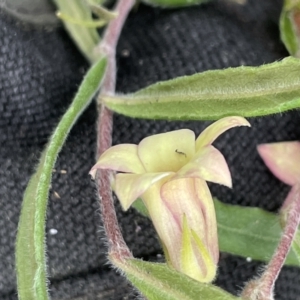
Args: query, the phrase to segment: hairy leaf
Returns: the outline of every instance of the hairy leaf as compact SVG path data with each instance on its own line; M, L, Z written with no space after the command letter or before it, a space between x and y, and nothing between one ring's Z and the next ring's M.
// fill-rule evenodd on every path
M259 116L282 112L300 107L300 61L295 58L289 57L281 61L256 67L240 67L208 71L189 76L179 77L175 79L157 83L132 94L111 96L107 95L102 97L102 101L111 109L122 114L133 117L152 119L195 120L213 120L228 116L237 115L247 117Z
M30 180L24 195L18 229L16 247L16 265L18 289L19 300L44 300L48 299L45 252L45 229L47 202L52 173L53 168L57 157L71 128L77 119L90 102L100 86L106 67L106 60L104 57L90 69L84 79L71 105L62 118L52 135L46 148L43 152L41 159L35 173Z
M214 198L217 217L219 241L220 252L221 251L262 261L269 261L273 254L281 237L282 231L280 224L280 219L278 215L263 210L259 208L247 207L225 204ZM294 251L290 251L285 263L287 265L292 265L299 266L299 263L295 254Z
M240 299L211 284L201 283L192 279L189 277L170 268L166 264L160 263L151 263L136 259L121 260L111 256L111 261L124 272L127 278L132 282L135 287L137 287L148 300L205 300L209 299L218 300L235 300Z

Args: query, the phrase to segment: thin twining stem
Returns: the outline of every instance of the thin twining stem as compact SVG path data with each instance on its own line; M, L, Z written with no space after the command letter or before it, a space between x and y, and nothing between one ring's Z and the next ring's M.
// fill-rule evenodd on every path
M121 259L131 257L133 257L124 240L119 227L113 202L110 178L113 176L110 170L98 170L96 174L96 181L97 189L100 200L100 205L104 227L108 241L109 253L116 255ZM114 11L119 15L113 20L109 24L104 35L103 39L96 50L107 56L108 64L100 95L100 99L102 94L114 94L115 90L116 74L116 58L115 60L116 47L122 28L129 13L134 4L135 0L119 0ZM100 106L99 116L97 130L97 158L106 150L111 146L112 140L112 112L103 105Z
M281 239L275 252L272 258L269 263L266 267L263 273L259 278L249 282L246 286L242 294L242 299L259 300L274 300L274 295L273 297L275 283L284 264L286 258L292 245L293 240L298 228L300 220L300 183L293 186L291 191L285 201L283 205L285 212L286 216L283 233Z

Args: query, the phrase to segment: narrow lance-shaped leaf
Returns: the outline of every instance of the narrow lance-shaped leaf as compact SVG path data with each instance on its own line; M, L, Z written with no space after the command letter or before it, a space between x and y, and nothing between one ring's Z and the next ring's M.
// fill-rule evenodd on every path
M300 0L285 0L280 18L280 31L281 39L285 45L291 56L300 57Z
M148 300L205 300L209 299L216 300L236 300L240 299L211 284L207 284L196 281L189 277L170 268L166 264L160 263L152 263L134 259L120 260L114 257L110 257L112 263L124 272L127 278L132 282L135 287L137 287Z
M35 173L30 180L24 195L17 236L16 249L16 265L18 289L19 300L44 300L48 299L45 255L45 226L46 212L49 189L51 181L52 171L58 154L63 145L67 135L77 119L90 102L100 86L106 67L106 59L102 58L89 70L82 83L71 105L60 121L57 127L52 135L48 144L42 155L40 162Z
M189 76L179 77L175 79L156 83L133 94L112 96L108 95L101 97L107 107L119 113L133 117L151 119L194 120L213 120L228 116L236 115L250 117L279 113L300 107L300 60L289 57L281 61L256 67L240 67L208 71Z
M236 255L261 261L268 261L272 256L281 236L282 232L279 215L265 211L259 208L246 207L235 205L226 204L214 198L214 200L217 218L219 245L220 252L225 252ZM293 248L293 251L290 251L285 263L287 265L299 266L300 264L297 258L300 254L300 236L298 232ZM144 215L148 217L148 212L141 199L138 199L132 206Z

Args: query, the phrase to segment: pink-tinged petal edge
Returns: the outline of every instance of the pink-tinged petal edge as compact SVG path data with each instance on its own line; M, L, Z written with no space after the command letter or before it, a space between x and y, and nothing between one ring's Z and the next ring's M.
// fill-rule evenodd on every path
M194 231L205 244L209 250L216 264L219 257L219 253L217 231L216 217L213 200L207 184L204 180L196 178L183 178L180 179L168 181L162 185L161 192L161 198L164 204L172 214L177 222L181 224L183 215L185 215L189 223L189 227ZM171 245L165 244L169 250ZM170 254L171 259L174 259L174 255Z
M164 183L168 181L168 176L160 181L150 187L141 197L147 208L152 221L154 226L161 241L168 263L178 270L180 269L180 260L181 234L181 227L180 220L176 218L165 204L165 203L161 197L161 188Z
M123 172L139 174L145 173L145 170L138 156L137 151L137 145L133 144L121 144L112 147L105 151L100 157L96 164L94 165L89 174L94 178L96 173L97 169L108 169L116 171Z
M168 171L176 172L183 166L192 158L195 153L195 136L194 132L188 129L183 129L159 134L148 137L142 140L138 146L138 153L139 157L143 164L147 172L170 172Z
M117 174L115 180L115 192L124 210L126 211L136 199L142 195L149 187L158 181L168 176L173 175L173 172L166 172L164 173L157 173L135 174ZM155 199L152 200L155 201Z
M211 145L208 146L201 148L196 154L192 160L176 173L176 175L171 180L175 180L179 178L199 178L212 182L224 185L230 188L232 187L232 181L230 172L228 166L224 157L219 150Z
M251 127L250 123L244 118L242 117L237 116L234 116L230 117L226 117L219 120L215 122L206 128L199 136L196 141L196 151L197 151L202 147L212 144L218 137L220 135L229 129L235 127L242 126L246 126Z
M285 183L292 186L293 185L300 181L300 142L296 141L290 142L283 142L266 144L262 144L257 147L259 154L267 166L276 177Z

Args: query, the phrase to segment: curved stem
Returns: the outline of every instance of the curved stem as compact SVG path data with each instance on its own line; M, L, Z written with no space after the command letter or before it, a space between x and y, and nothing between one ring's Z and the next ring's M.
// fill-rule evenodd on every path
M274 287L275 283L284 264L286 258L292 245L293 240L298 228L300 220L300 184L297 184L292 187L292 189L284 203L283 206L287 211L286 221L282 237L274 254L266 268L261 277L248 283L242 294L242 299L259 300L274 300L273 295Z
M287 218L286 223L282 237L276 250L273 256L261 278L261 281L264 282L264 286L262 290L263 294L270 295L270 299L273 293L275 282L283 266L290 249L299 224L300 218L300 185L293 186L290 194L288 198L292 197L292 203L290 204L290 208L287 214Z
M126 244L122 236L118 223L114 206L111 187L110 179L112 176L112 172L108 170L98 170L96 174L96 181L97 189L100 200L100 205L104 227L108 240L109 252L121 259L132 257L131 253ZM122 29L128 14L135 2L134 0L119 0L115 10L118 15L118 17L110 22L107 28L102 41L96 50L106 55L108 59L108 64L106 74L103 83L101 93L99 97L101 98L101 94L115 94L116 72L116 63L115 56L117 43ZM112 140L113 116L112 112L103 105L101 105L99 115L97 131L98 136L97 143L97 158L106 150L111 146Z

